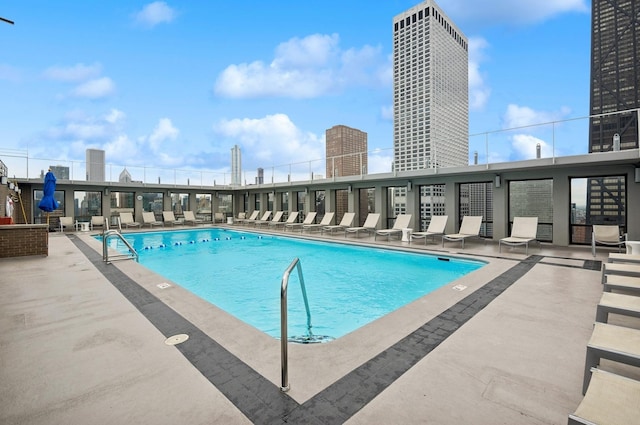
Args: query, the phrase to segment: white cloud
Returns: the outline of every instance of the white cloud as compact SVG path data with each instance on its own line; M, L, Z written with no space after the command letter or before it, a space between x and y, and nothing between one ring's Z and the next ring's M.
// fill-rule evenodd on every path
M67 82L76 82L85 81L91 78L94 78L100 75L102 68L101 64L97 63L90 65L86 65L82 63L78 63L78 64L68 67L55 66L47 68L43 73L44 77L51 80Z
M72 96L93 99L97 99L106 97L112 94L115 89L115 84L110 78L106 77L91 80L81 84L72 91Z
M551 112L543 111L537 111L531 108L513 104L509 104L503 118L504 123L503 128L516 128L529 126L563 120L571 112L567 107L562 107L560 111Z
M380 48L365 46L360 49L341 50L339 46L339 36L335 34L330 35L314 34L301 39L293 38L279 45L275 51L275 57L269 64L259 61L230 65L219 75L214 85L214 92L221 96L236 98L251 98L277 96L295 98L310 98L341 91L348 86L368 86L390 83L388 59L382 58Z
M172 121L168 118L163 118L159 120L158 124L152 133L148 138L149 144L152 150L157 152L163 142L176 140L180 132L178 129L173 126Z
M286 114L275 114L256 119L247 118L241 119L221 120L214 125L213 130L226 139L233 139L231 145L238 144L243 152L243 168L267 167L275 165L284 165L305 161L307 169L309 160L321 160L324 156L324 139L312 133L301 131Z
M480 64L485 58L484 51L489 47L489 43L485 39L478 37L472 37L468 39L469 45L469 62L468 66L469 86L469 105L470 109L480 109L485 106L489 98L491 90L486 84L484 76L480 70Z
M160 1L155 1L157 2L150 3L144 6L142 10L135 14L134 20L141 25L150 28L162 23L170 23L175 19L176 15L175 10L168 6L166 2Z
M384 154L381 152L374 152L368 154L367 160L368 164L368 174L388 173L392 171L393 154Z
M516 156L515 160L529 159L533 159L537 157L537 146L540 145L541 153L541 157L553 157L553 148L543 140L533 136L524 134L513 135L512 144Z
M495 24L512 26L534 24L557 16L564 13L589 13L589 2L585 0L549 0L545 1L533 0L490 0L480 1L456 0L442 0L438 2L442 9L458 23L473 22L479 25L489 26Z

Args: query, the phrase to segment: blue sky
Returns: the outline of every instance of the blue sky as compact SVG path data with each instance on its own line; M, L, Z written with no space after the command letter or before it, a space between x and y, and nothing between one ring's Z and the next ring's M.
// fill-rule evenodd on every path
M0 3L0 16L15 21L15 26L0 22L0 158L19 176L21 164L6 152L28 151L30 157L47 159L46 164L85 160L85 148L105 149L107 163L130 168L149 167L207 170L223 173L230 169L230 148L237 143L241 147L246 180L252 180L256 169L324 158L324 130L341 123L368 132L370 172L389 172L392 158L392 18L419 1L308 0L179 2L14 0ZM470 40L470 134L588 116L589 110L590 2L583 0L484 0L440 0L438 4ZM470 150L480 150L481 161L503 161L530 158L539 142L546 157L554 144L556 156L587 152L586 119L574 125L557 125L552 130L524 129L491 138L487 149L485 136L472 136ZM29 174L39 167L31 164Z

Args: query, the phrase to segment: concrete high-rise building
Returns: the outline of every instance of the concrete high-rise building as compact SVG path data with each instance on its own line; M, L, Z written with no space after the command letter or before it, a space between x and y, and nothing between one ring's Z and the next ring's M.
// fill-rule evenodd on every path
M257 174L255 183L258 184L264 184L264 169L262 168L258 168L257 170Z
M241 178L242 170L241 151L238 145L234 145L234 146L231 150L231 186L241 186L242 182Z
M640 73L637 68L640 61L640 3L634 0L592 0L591 66L590 115L611 114L590 119L589 144L589 152L600 152L638 148L638 117L636 111L615 113L640 107ZM586 214L586 224L614 224L626 228L625 204L626 196L626 183L623 175L588 178ZM572 233L572 243L587 243L589 239L588 235L581 240Z
M120 173L118 181L122 183L131 183L132 181L132 177L128 170L125 167L121 173Z
M460 30L433 0L427 0L394 17L393 22L394 159L393 170L400 171L468 165L468 40ZM420 229L424 230L428 224L432 215L440 214L444 210L442 186L420 187ZM395 213L406 213L406 188L398 188L393 191Z
M96 181L105 182L105 151L96 149L86 149L86 180L91 181L98 182Z
M326 130L326 174L327 178L354 175L367 174L367 133L359 130L342 125L336 125L331 128Z
M634 0L592 0L592 6L590 114L595 115L619 112L640 107L640 73L637 68L640 61L640 3ZM616 114L590 119L590 127L589 152L600 152L613 150L614 138L618 134L620 149L632 149L638 147L638 118L635 112Z
M58 180L66 180L70 179L70 169L68 166L56 165L51 165L50 164L49 169L54 175ZM42 177L44 177L44 170L42 173Z
M393 22L394 162L394 170L399 171L468 165L468 40L433 0L427 0L394 17Z

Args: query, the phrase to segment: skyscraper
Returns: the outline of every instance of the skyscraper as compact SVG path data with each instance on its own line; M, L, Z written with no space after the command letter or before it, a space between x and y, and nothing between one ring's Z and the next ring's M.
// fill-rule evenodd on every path
M359 130L342 125L338 125L326 130L326 174L327 178L342 176L358 175L367 173L367 133Z
M640 3L634 0L592 0L591 68L591 82L590 115L596 115L623 111L640 107L640 73L639 68L640 56ZM615 134L619 135L620 149L638 148L638 120L635 112L621 114L615 114L590 119L590 128L589 152L600 152L613 150L613 142Z
M621 112L640 107L640 74L639 70L640 54L640 4L634 0L592 0L591 79L590 115L611 114L590 119L589 144L589 153L620 150L638 148L638 117L636 112ZM625 229L626 221L624 204L626 199L626 176L595 176L588 179L587 187L586 224L611 224L618 225ZM572 234L572 242L588 242L588 235L582 240L577 240Z
M394 17L393 21L394 113L394 170L398 171L468 165L468 40L433 0L427 0Z
M241 158L241 151L238 145L234 145L234 146L231 150L231 186L240 186L241 184L242 163Z
M399 171L459 166L466 166L468 162L468 40L464 35L433 0L427 0L394 17L393 22L394 158L393 169ZM432 215L442 214L444 210L444 188L441 184L420 187L420 229L425 229ZM395 213L406 213L406 188L396 188L393 193Z
M86 149L86 181L96 181L105 182L105 151L96 149Z

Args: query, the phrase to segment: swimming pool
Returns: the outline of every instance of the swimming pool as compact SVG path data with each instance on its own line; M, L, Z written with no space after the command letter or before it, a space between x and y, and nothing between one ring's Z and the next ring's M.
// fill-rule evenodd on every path
M485 262L366 247L223 229L210 228L178 231L125 234L126 238L138 252L141 264L258 329L276 338L280 337L280 288L283 273L295 258L300 258L308 297L314 334L338 338L411 302L448 283L482 267ZM288 293L288 307L289 335L305 335L307 331L307 319L297 274L293 272L290 279ZM116 239L110 239L111 246L124 251Z

